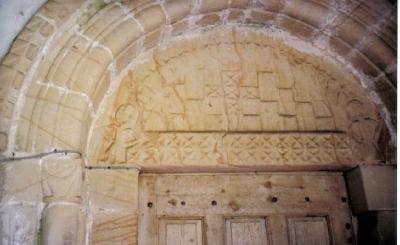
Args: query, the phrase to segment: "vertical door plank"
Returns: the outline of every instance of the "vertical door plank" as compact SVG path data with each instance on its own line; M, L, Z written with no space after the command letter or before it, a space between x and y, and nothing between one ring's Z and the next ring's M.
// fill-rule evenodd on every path
M270 240L271 244L278 245L289 245L289 239L288 228L287 219L286 215L282 214L276 214L268 216L268 236Z
M268 242L266 228L266 222L264 218L235 218L231 219L227 219L226 224L226 240L228 245L268 245Z
M306 218L293 218L289 219L290 239L292 245L330 245L330 236L327 221L325 217L308 217Z
M205 217L206 228L205 239L207 239L207 245L218 245L225 244L224 240L225 236L225 219L223 215L209 214Z
M202 245L202 239L203 241L202 234L202 220L195 220L173 219L161 219L159 222L159 244L162 245Z
M181 233L181 228L179 224L166 224L166 228L165 226L166 231L165 235L166 245L172 244L181 245L180 239Z

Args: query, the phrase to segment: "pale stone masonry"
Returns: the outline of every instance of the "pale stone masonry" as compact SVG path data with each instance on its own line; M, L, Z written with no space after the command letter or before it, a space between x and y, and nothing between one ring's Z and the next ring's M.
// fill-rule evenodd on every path
M295 170L344 170L360 165L393 164L396 138L396 27L396 9L385 1L228 0L173 0L155 1L49 0L32 18L16 39L9 52L0 63L0 194L0 244L35 244L39 236L44 244L138 244L142 208L150 204L141 199L140 178L141 172L193 172ZM43 157L20 160L13 159L55 150L75 150L81 154L53 154Z

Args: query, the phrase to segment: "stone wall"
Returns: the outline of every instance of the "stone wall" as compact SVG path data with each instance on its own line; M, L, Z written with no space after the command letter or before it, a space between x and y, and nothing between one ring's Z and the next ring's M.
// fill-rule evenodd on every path
M21 160L17 161L3 162L0 171L0 175L3 182L1 189L1 231L2 244L35 244L39 239L45 244L83 244L84 238L83 234L84 230L85 219L83 215L85 211L83 203L83 185L82 160L73 154L69 156L61 155L54 155L38 159Z
M57 148L75 149L83 152L87 144L87 133L103 110L104 100L116 84L117 77L122 76L128 64L132 62L138 54L158 44L168 42L172 37L215 25L243 25L263 31L274 29L286 34L282 38L300 50L307 50L304 45L294 40L301 40L315 47L345 66L356 75L365 88L379 106L380 117L384 119L392 138L394 137L395 101L396 59L395 55L396 39L396 28L394 10L389 4L376 1L340 1L331 3L311 1L251 1L247 0L227 1L193 1L180 0L160 2L146 1L112 1L108 3L101 1L53 1L46 3L32 19L18 37L7 55L2 61L0 70L1 80L1 99L0 150L9 156L15 151L30 152L40 152Z

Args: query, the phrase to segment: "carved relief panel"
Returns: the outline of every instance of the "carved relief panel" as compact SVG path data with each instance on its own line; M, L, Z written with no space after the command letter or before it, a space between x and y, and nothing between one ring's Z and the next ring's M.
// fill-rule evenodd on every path
M380 129L375 107L354 77L336 65L316 56L302 53L284 45L280 41L252 31L242 36L234 29L216 29L192 38L175 40L167 47L159 48L148 54L148 61L133 68L123 80L115 97L113 112L104 124L103 130L94 139L101 142L94 150L94 162L106 164L166 165L208 165L223 164L227 165L300 164L345 164L377 160L375 144Z

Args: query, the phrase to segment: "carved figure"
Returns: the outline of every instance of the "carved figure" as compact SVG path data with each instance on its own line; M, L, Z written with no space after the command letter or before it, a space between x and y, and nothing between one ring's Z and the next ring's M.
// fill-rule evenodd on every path
M115 114L114 121L108 128L108 132L106 132L105 137L105 145L103 148L103 155L102 160L111 163L126 163L128 159L127 156L127 150L140 143L138 141L138 135L136 131L135 133L135 128L137 125L139 117L139 109L137 105L129 104L122 104L117 110Z

